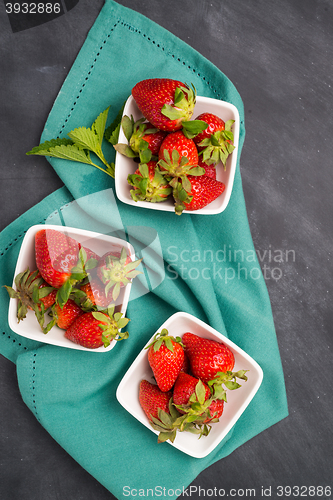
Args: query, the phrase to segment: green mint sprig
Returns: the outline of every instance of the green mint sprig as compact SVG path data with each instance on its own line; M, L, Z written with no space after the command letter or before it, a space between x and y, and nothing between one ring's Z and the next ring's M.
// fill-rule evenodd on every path
M54 157L78 162L90 165L97 168L113 178L115 177L115 167L114 163L108 163L102 150L102 144L104 136L110 143L110 137L105 136L105 130L109 107L96 118L90 129L83 126L71 131L67 134L69 138L59 138L44 142L25 154L30 155L36 155ZM114 122L108 127L107 131L111 128L115 134L117 133L119 118L119 113ZM91 157L91 153L95 154L105 166L104 168L94 162Z

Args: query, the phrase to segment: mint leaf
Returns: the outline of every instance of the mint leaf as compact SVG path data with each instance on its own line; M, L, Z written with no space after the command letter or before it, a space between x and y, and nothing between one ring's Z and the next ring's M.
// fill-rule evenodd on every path
M90 129L85 127L81 127L75 129L67 134L74 142L77 146L94 152L100 149L98 138L96 134Z
M94 165L90 158L89 152L83 150L74 145L64 145L60 146L57 146L46 151L43 155L53 157L69 160L76 161L92 165ZM41 152L38 154L42 154Z
M105 129L108 114L109 110L110 107L109 107L101 113L100 114L95 121L92 126L92 130L97 136L100 147L101 147Z
M62 159L70 160L88 164L97 168L113 178L115 177L115 168L113 163L109 164L105 158L102 149L102 143L105 133L105 129L109 108L108 108L98 115L91 128L83 127L78 127L67 134L69 138L53 139L45 142L34 148L25 154L30 155L38 155L54 157ZM92 152L102 161L106 168L103 168L92 161L89 153Z
M105 139L112 144L112 145L117 144L121 125L121 121L125 104L126 103L124 103L113 122L106 128L104 135Z
M46 141L35 147L30 151L25 154L30 155L36 155L47 156L47 152L52 148L56 146L67 145L72 145L73 143L74 142L70 139L64 138L56 138L58 139L53 139L49 141Z

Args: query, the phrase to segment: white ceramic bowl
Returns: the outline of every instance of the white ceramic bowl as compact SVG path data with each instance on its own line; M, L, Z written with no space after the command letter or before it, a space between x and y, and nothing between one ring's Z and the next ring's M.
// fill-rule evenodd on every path
M218 445L231 429L249 404L259 388L263 378L263 371L256 361L234 343L204 322L189 314L182 312L178 312L171 316L152 337L147 343L146 346L151 342L155 334L166 328L172 336L181 336L187 331L205 338L222 342L231 349L235 357L235 364L234 371L247 370L248 381L239 380L241 387L233 391L227 391L227 402L224 406L224 410L219 422L212 424L212 428L208 436L198 439L198 435L187 432L178 432L174 442L166 441L171 445L192 457L199 458L205 457ZM152 371L148 362L147 350L143 348L122 379L117 389L116 396L120 404L131 414L149 429L158 436L158 432L153 429L139 403L139 385L142 379L152 381ZM166 444L158 444L156 439L156 445L161 446Z
M209 112L215 114L225 121L230 120L234 120L233 129L235 150L228 158L226 164L226 170L224 170L221 163L216 166L217 174L217 179L225 184L225 190L219 197L207 206L200 210L194 211L185 210L183 213L206 215L211 215L223 212L227 206L231 195L236 168L239 139L240 120L237 108L233 105L227 102L211 98L197 96L195 108L192 119L194 119L203 112ZM115 162L115 183L117 198L124 203L138 207L165 211L174 212L174 203L172 198L164 202L153 203L144 201L135 202L131 197L130 192L131 187L127 181L128 175L134 173L138 165L131 159L124 156L117 152ZM131 95L126 102L123 113L123 115L131 116L132 115L135 121L143 117ZM121 128L118 142L127 144L127 140Z
M36 269L35 252L35 234L42 229L54 229L65 233L101 256L110 250L113 245L117 245L124 246L130 254L133 260L135 260L134 249L129 243L121 239L98 233L69 227L42 224L30 227L23 240L17 262L14 277L28 268L32 271ZM17 323L17 299L10 299L8 317L9 327L16 333L24 337L37 341L64 347L93 352L106 352L112 349L118 342L112 341L108 347L102 347L94 349L89 349L79 345L65 338L63 330L55 326L45 335L41 330L33 311L28 311L26 318ZM129 284L122 289L119 298L119 310L125 315L129 299L131 284ZM12 287L15 288L14 281Z

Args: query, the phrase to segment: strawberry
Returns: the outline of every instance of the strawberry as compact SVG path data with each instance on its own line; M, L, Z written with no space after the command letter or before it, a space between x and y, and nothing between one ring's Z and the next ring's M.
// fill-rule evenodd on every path
M122 318L122 313L114 313L114 307L109 307L107 313L101 312L86 312L77 317L71 325L65 332L65 337L75 343L90 349L98 348L104 345L104 347L108 347L113 340L117 340L117 341L128 338L128 332L119 332L126 325L130 319Z
M215 165L221 161L225 170L226 166L226 161L228 157L234 149L232 142L234 138L232 130L231 130L234 120L229 120L225 122L217 116L211 113L202 113L197 118L197 120L201 120L207 123L207 128L203 131L196 135L193 139L197 146L199 151L202 152L203 161L208 164L213 164Z
M54 323L61 329L67 330L70 326L75 320L77 318L85 312L71 299L68 299L62 308L57 304L54 305L52 312Z
M218 372L227 372L232 371L235 362L236 361L232 352L224 343L202 338L190 332L186 332L182 338L186 355L189 357L192 372L195 377L200 378L203 382L207 382L215 378L218 374Z
M77 263L79 259L79 252L80 248L79 243L62 232L51 229L42 229L36 233L35 240L35 254L37 267L45 281L56 288L60 288L71 276L71 270Z
M169 413L169 403L172 396L172 391L162 392L157 385L151 383L146 380L141 380L139 388L139 400L140 404L148 419L152 422L152 417L158 418L158 409L162 410L167 413Z
M213 134L218 131L223 131L225 128L225 122L221 118L214 114L206 112L199 114L197 119L205 121L207 125L206 129L196 135L193 139L197 145L205 139L210 139Z
M45 281L54 287L59 289L56 298L57 303L62 307L67 301L72 290L73 285L82 280L87 276L87 269L96 265L95 258L87 260L88 255L97 255L88 250L82 249L80 243L62 232L51 229L42 229L35 234L35 255L37 267Z
M162 142L160 147L159 154L159 160L163 160L168 162L169 158L173 158L173 150L178 152L177 164L179 164L182 158L186 156L188 165L195 166L198 164L198 153L196 145L193 140L186 137L182 131L179 131L168 134ZM161 162L164 168L166 168L163 162Z
M204 174L202 174L208 176L206 177L211 177L212 179L216 179L216 168L214 164L208 164L204 162L201 155L199 155L198 165L204 169Z
M139 109L147 120L155 127L161 130L170 132L181 129L184 122L188 121L192 116L196 100L196 91L180 81L164 78L157 78L153 79L149 79L138 82L132 89L132 95Z
M157 384L161 391L165 392L170 390L173 386L183 365L184 359L184 351L179 338L169 337L168 330L164 329L159 333L157 333L154 337L153 341L145 348L148 349L148 361L154 375Z
M126 138L129 144L118 143L113 146L119 153L142 163L148 163L153 157L158 155L159 149L162 142L167 133L167 132L159 130L152 125L143 118L135 122L132 115L130 119L126 114L122 119L121 124Z
M176 405L187 405L192 394L195 393L196 386L199 380L200 379L196 378L189 374L181 371L174 385L173 392L173 403ZM211 394L209 387L203 383L205 390L205 399L209 398Z
M159 431L158 442L159 443L169 440L173 443L176 436L178 426L174 425L177 420L179 413L172 404L172 391L162 392L157 385L151 383L146 380L141 380L139 387L139 402L151 425L155 430Z
M189 360L187 356L184 351L184 361L180 371L182 372L189 373L190 371L190 365Z
M184 208L184 202L190 202L192 198L188 195L191 189L191 184L189 180L189 176L202 176L206 172L204 168L197 166L199 161L196 146L192 139L187 138L183 132L179 131L170 134L165 138L161 145L158 164L160 171L166 178L173 190L173 197L175 201L175 211L179 216Z
M33 310L41 327L43 328L44 320L44 312L53 305L56 299L56 295L57 291L47 283L44 280L38 270L31 272L28 267L24 272L20 273L14 278L15 288L5 286L10 297L17 300L17 318L19 322L25 318L28 311L28 309Z
M192 419L192 415L196 415L198 424L206 424L218 418L222 415L224 405L224 401L221 399L214 399L214 398L209 387L198 379L186 373L181 372L176 380L173 391L173 402L180 413L189 415ZM195 422L196 420L191 420Z
M82 249L83 256L87 265L89 261L89 269L90 269L96 266L100 257L96 252L85 246L81 245L80 246L81 251ZM85 254L83 253L84 251L85 253Z
M86 283L80 286L80 290L84 292L86 296L83 300L81 297L82 307L85 309L91 309L96 307L102 309L106 309L112 302L112 292L110 291L106 297L105 291L105 287L95 275L89 274L89 282Z
M209 412L209 415L204 419L203 423L206 424L213 421L213 419L215 423L222 415L224 408L224 400L222 399L214 399L210 404L208 408Z
M56 302L57 290L52 287L48 286L50 285L44 281L39 287L39 301L44 304L44 308L45 312L48 309ZM39 304L38 306L40 310L41 309L41 305Z
M128 183L135 188L130 191L132 199L135 201L141 201L158 202L165 201L168 197L172 190L166 179L159 171L156 167L158 162L152 160L145 164L141 164L134 174L130 174L128 177Z
M189 197L182 202L184 203L178 203L176 206L176 213L178 213L177 210L181 212L184 209L192 211L200 210L208 205L221 195L225 189L224 183L212 178L205 175L193 177L189 175L188 179L191 185L191 188L189 193ZM181 196L178 195L178 198L174 195L176 202L180 199L181 201Z

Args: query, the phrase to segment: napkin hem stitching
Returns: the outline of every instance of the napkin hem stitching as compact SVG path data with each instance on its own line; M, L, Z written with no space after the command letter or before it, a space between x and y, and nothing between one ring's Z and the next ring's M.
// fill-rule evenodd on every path
M71 117L77 103L95 66L102 51L108 40L119 25L125 28L133 33L141 36L151 44L155 46L167 55L177 61L184 66L185 66L201 79L219 99L224 99L224 97L206 77L191 64L188 63L170 49L166 47L154 37L149 35L143 30L135 26L124 20L119 18L116 22L114 22L109 32L102 37L102 41L98 43L99 47L96 52L93 60L89 67L87 72L82 75L84 79L79 90L75 92L76 96L68 113L63 123L60 128L59 136L63 133L67 123ZM242 119L241 123L244 123Z
M40 422L40 420L37 409L36 402L36 362L37 354L35 351L32 355L32 366L31 387L31 394L32 408L33 412L35 415L36 419Z
M206 77L199 72L191 65L187 63L175 54L174 54L172 50L166 48L160 43L152 37L139 28L136 28L128 22L123 20L118 22L123 26L127 28L134 33L141 35L158 48L159 48L168 55L175 59L184 66L187 64L188 69L192 70L198 77L202 79L217 96L221 98L222 96L218 91L206 78Z
M7 332L3 330L2 333L3 338L9 341L10 341L15 344L16 342L18 346L19 347L25 349L23 350L28 350L28 346L27 348L20 340L20 342L10 334Z
M107 39L111 37L111 35L116 28L120 24L120 20L116 21L110 31L103 39L100 43L100 47L95 56L93 61L90 65L89 70L85 73L85 77L80 89L78 91L76 97L68 114L60 129L59 136L62 134L67 123L70 118L79 99L93 70L100 54L107 42Z

